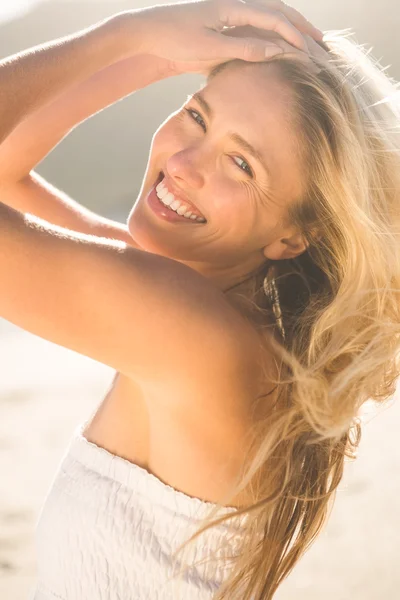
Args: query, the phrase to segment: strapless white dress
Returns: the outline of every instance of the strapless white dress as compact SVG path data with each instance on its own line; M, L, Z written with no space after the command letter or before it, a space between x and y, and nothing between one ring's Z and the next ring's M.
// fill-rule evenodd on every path
M201 517L206 516L214 504L187 495L167 485L143 468L115 455L87 440L82 435L86 422L77 427L56 473L36 524L35 537L38 575L36 585L30 596L30 600L210 600L232 567L223 562L227 551L215 553L219 561L194 566L181 578L175 579L173 568L179 563L180 553L174 563L171 556L175 549L196 530ZM229 535L229 555L234 556L241 544L245 515L230 520L200 535L191 553L182 556L190 563L189 555L196 560L207 557L220 545L222 537ZM219 513L236 512L235 508L221 507Z

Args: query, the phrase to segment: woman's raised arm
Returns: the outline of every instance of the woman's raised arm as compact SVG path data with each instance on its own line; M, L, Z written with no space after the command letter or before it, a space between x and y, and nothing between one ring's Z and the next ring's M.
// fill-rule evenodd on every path
M134 38L132 25L129 37L124 29L125 18L121 13L78 32L35 47L8 57L0 62L0 144L28 116L41 107L53 101L69 87L80 83L101 70L134 54Z
M168 61L159 57L142 54L124 59L99 71L80 83L71 85L55 99L31 113L20 123L15 128L0 145L0 185L8 186L23 180L40 161L75 127L103 109L138 90L172 75L168 69ZM20 208L11 204L15 208Z
M70 87L54 100L30 114L12 131L0 146L0 177L1 201L18 211L30 213L49 222L78 232L118 239L136 247L135 243L128 231L126 225L107 219L83 206L47 182L32 170L76 126L101 110L133 92L171 75L167 60L150 55L137 55L118 62L94 74L85 81Z
M296 50L290 43L307 51L306 39L300 32L320 37L320 32L297 13L282 3L278 5L282 12L257 5L244 5L233 0L215 0L211 2L184 3L163 7L158 6L121 13L76 33L16 54L0 62L0 186L18 181L29 174L33 167L77 124L123 97L157 80L185 72L205 73L215 64L234 57L254 61L271 57L282 51L289 52ZM246 39L225 36L222 30L225 24L233 27L249 24L283 35L280 40Z

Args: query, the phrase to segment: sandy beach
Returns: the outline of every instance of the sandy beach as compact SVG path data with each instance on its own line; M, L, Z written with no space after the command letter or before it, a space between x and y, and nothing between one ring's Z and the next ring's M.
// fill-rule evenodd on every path
M88 417L102 399L113 377L113 370L101 364L32 335L0 319L0 360L2 367L0 396L0 599L5 600L27 600L36 578L34 531L39 512L60 461L77 424ZM357 461L348 464L329 523L317 541L300 562L275 596L279 600L398 600L400 593L400 573L398 567L400 548L400 520L398 514L400 490L400 451L398 433L400 426L400 401L393 400L377 413L370 410L365 412L363 436Z

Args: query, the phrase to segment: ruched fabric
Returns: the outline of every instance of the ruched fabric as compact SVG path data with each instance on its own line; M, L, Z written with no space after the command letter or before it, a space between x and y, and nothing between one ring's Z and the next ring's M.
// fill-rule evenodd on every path
M179 553L174 562L172 555L179 545L195 532L201 519L216 505L185 494L166 484L143 468L111 453L82 437L85 421L77 427L56 473L37 522L35 535L38 574L37 583L29 600L210 600L228 573L232 564L226 557L234 557L240 547L245 516L237 517L201 534L183 557L190 568L182 577L174 577L181 564ZM218 515L237 512L235 508L220 507ZM211 557L215 560L198 565L196 561ZM224 550L220 550L221 540L230 540Z

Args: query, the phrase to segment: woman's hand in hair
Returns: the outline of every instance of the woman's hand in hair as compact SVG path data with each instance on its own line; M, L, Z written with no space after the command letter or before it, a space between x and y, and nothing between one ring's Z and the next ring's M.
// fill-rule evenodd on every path
M308 34L304 34L308 49L308 54L292 46L283 40L281 36L273 32L269 32L261 29L250 26L241 26L230 29L224 30L223 35L230 36L237 38L256 38L266 40L279 46L282 50L282 57L295 59L307 63L312 64L316 73L320 73L320 68L316 65L315 60L321 63L328 61L329 57L325 48L323 42L318 42Z
M190 2L185 2L162 6L158 5L121 14L132 27L136 53L151 54L168 63L171 74L192 73L207 74L215 65L234 59L240 59L252 62L259 62L285 52L298 51L308 55L308 47L305 35L313 36L317 39L322 39L322 33L310 24L298 12L279 1L269 2L245 2L241 0L202 0ZM278 35L277 39L264 39L231 35L234 28L250 26Z

